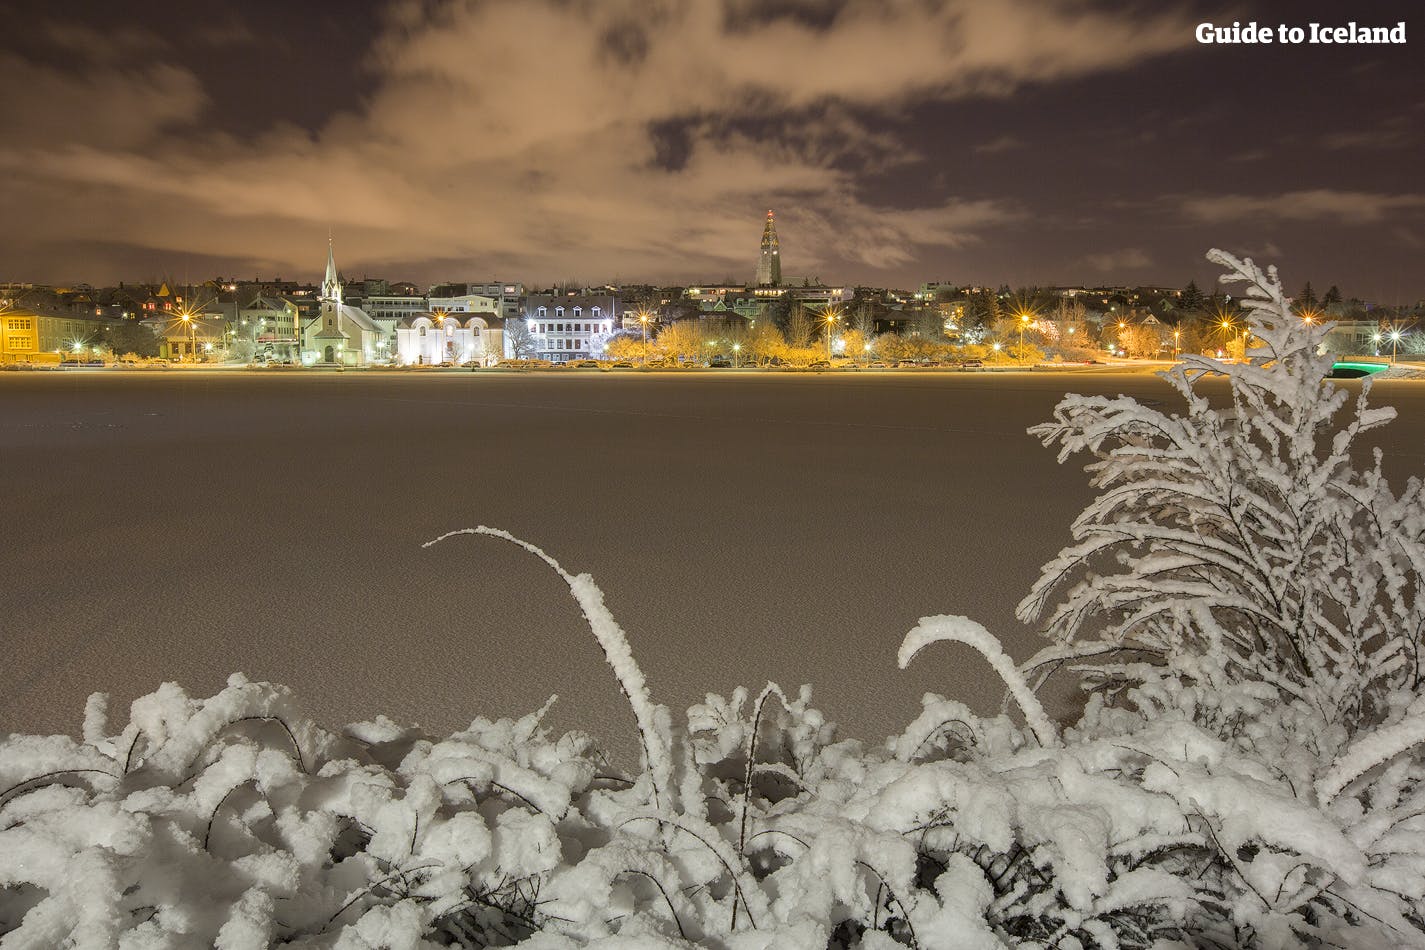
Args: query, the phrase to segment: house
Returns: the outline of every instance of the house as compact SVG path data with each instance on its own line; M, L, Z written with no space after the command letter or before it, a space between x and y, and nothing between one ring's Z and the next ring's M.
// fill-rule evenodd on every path
M532 356L558 363L587 358L602 359L607 341L612 334L619 318L619 298L609 294L531 294L526 299L524 317L532 345ZM513 352L506 352L506 357L513 358Z

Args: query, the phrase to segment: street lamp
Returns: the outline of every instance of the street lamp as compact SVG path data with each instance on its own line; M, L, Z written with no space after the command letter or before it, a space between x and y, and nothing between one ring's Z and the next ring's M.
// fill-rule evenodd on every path
M1019 355L1021 363L1025 362L1025 356L1024 337L1025 329L1030 319L1029 314L1021 312L1019 315L1020 319L1019 331L1020 341Z
M190 346L189 353L192 360L196 361L196 330L192 319L192 315L188 313L184 313L181 317L182 321L187 325L190 337Z
M1180 330L1175 329L1173 334L1174 336L1174 351L1173 356L1175 361L1177 360L1180 350Z
M1381 339L1381 333L1377 332L1372 335L1373 342L1375 345L1375 351L1373 355L1380 356L1379 351Z
M832 347L832 334L834 322L840 317L833 307L828 306L825 312L825 316L827 323L826 334L827 332L827 358L829 362L833 356Z
M733 362L735 368L740 366L740 361L739 357L740 351L740 343L735 343L732 345L733 355Z
M1401 335L1400 329L1393 328L1389 333L1392 343L1392 354L1391 361L1393 364L1396 360L1397 348Z

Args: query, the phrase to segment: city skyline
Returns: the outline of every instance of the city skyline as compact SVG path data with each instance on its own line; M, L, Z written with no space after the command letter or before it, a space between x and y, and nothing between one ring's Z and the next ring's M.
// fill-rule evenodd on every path
M316 269L312 249L336 233L346 273L425 282L496 277L529 282L754 280L762 214L776 208L786 279L906 287L941 279L1011 284L1207 285L1213 275L1201 252L1218 244L1279 265L1292 288L1309 281L1389 304L1425 297L1425 195L1417 184L1425 74L1406 46L1204 46L1193 35L1200 22L1346 23L1328 4L1265 4L1246 11L1196 2L1149 8L1029 2L698 4L350 4L340 16L262 1L235 12L210 2L78 14L23 0L0 15L13 42L0 71L20 93L0 156L5 204L20 227L0 238L1 279L101 284L163 276L306 277ZM1403 4L1373 4L1348 17L1367 26L1410 22ZM1253 138L1267 117L1287 135Z

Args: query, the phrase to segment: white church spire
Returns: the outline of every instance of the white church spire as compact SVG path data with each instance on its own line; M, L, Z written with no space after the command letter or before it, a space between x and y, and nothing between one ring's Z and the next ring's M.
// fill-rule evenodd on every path
M321 288L321 300L330 301L339 309L342 304L342 291L340 277L334 259L334 247L332 239L329 233L329 250L325 276Z

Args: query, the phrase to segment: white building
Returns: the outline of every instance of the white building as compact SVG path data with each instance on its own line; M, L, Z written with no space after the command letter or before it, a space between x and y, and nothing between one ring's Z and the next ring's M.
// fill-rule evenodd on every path
M603 358L605 345L618 324L618 298L611 295L531 295L526 299L525 317L534 357L558 363L579 359Z
M498 361L503 350L502 330L491 327L485 316L452 313L423 313L403 319L397 326L396 361L402 365L471 365L488 366Z
M366 365L389 358L389 341L386 333L361 308L343 305L341 280L335 264L333 249L329 242L329 254L326 273L321 290L318 318L306 325L303 331L303 362L309 364Z

